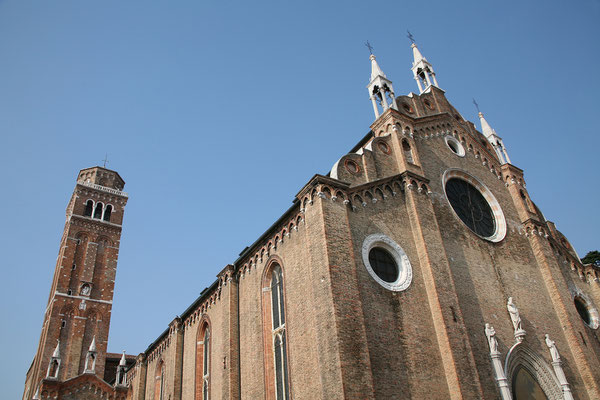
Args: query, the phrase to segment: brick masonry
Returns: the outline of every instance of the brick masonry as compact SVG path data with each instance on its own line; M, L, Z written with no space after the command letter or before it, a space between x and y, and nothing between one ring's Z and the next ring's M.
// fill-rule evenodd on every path
M548 333L559 349L566 377L577 399L600 399L600 336L597 330L583 322L574 305L575 297L583 298L592 312L600 303L599 270L582 264L564 236L542 214L530 198L521 169L509 164L501 164L489 142L470 122L464 120L439 89L434 87L421 95L402 96L372 124L371 133L335 164L329 177L316 175L298 192L294 205L237 260L223 269L214 284L169 325L128 370L128 399L202 399L202 329L210 329L209 391L211 399L275 399L270 318L270 269L276 262L283 270L290 397L298 399L500 399L484 330L485 323L494 325L503 361L515 344L514 329L505 304L511 296L518 306L526 336L520 347L537 356L539 370L553 374L552 361L543 336ZM505 223L495 239L489 241L473 233L458 217L446 198L444 186L446 176L463 176L494 199L493 210ZM404 250L412 268L412 282L406 290L394 292L377 283L365 268L362 255L364 239L373 234L384 234ZM111 300L120 229L79 218L70 218L61 246L66 262L59 263L52 293L74 287L63 269L79 256L77 245L69 246L69 239L85 231L96 244L100 232L114 244L107 250L106 278L91 291L99 299ZM71 304L76 311L79 299L53 295L38 354L28 377L28 385L43 377L58 334L59 312ZM61 379L79 375L91 333L84 323L72 324L77 337L65 347L67 360ZM99 355L105 350L110 304L95 309L103 318L96 333L100 341ZM70 206L74 213L81 212L86 191L93 189L78 186ZM446 136L454 138L464 150L464 155L456 154L447 144ZM550 399L559 387L544 386Z

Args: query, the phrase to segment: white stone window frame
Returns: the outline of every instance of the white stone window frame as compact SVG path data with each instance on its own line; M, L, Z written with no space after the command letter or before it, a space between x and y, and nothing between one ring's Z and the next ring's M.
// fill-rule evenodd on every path
M367 236L363 242L362 249L362 257L364 265L371 276L375 281L385 288L391 291L398 292L406 290L410 285L412 281L412 267L408 257L402 247L385 234L378 233ZM381 279L372 268L369 259L369 254L372 249L379 247L389 252L398 266L398 278L393 282L387 282Z
M464 146L455 137L451 135L447 135L444 139L446 144L453 154L454 154L460 157L465 157L466 152ZM456 152L451 148L450 143L451 143L456 146L456 147L458 151Z
M447 203L454 215L467 230L482 239L495 243L502 241L506 237L507 231L507 223L499 203L488 187L479 180L465 171L460 169L449 169L443 174L442 181L442 186ZM453 178L462 179L475 187L482 195L488 203L492 211L495 221L495 231L491 236L487 237L479 235L466 225L458 215L449 200L446 191L446 183Z

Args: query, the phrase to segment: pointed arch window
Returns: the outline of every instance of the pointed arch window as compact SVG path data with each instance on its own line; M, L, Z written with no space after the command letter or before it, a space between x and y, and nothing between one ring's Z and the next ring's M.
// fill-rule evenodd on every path
M164 398L164 362L161 360L156 368L155 381L154 400L163 400Z
M264 289L265 297L268 293L269 297L264 299L263 304L266 308L263 314L268 320L264 322L265 348L265 363L266 373L270 385L267 389L268 399L281 400L286 400L290 399L290 387L288 369L287 338L283 275L281 266L277 263L274 263L269 273L265 275Z
M201 325L197 335L196 360L196 400L206 400L210 399L211 367L211 333L208 321L204 321Z

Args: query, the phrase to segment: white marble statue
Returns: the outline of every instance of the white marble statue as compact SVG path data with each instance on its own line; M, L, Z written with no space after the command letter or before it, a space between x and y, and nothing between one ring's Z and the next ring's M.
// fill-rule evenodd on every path
M553 361L555 362L559 362L560 360L560 355L557 349L555 342L551 340L548 334L545 335L545 340L547 345L550 350L551 356Z
M507 305L507 308L511 318L515 332L515 333L518 332L523 331L521 319L517 306L514 303L512 297L509 297Z
M495 338L496 333L493 327L488 323L486 323L485 326L485 333L487 337L490 350L490 353L494 353L498 352L498 345L496 337Z

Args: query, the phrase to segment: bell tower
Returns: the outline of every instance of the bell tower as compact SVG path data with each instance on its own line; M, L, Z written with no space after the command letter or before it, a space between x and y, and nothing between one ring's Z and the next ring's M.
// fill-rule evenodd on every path
M412 70L419 89L419 94L429 91L432 86L435 86L439 88L433 67L421 53L418 48L411 35L409 33L409 37L411 40L411 47L413 51L413 61Z
M377 63L375 55L370 54L371 66L371 74L370 81L367 87L373 107L376 119L389 108L394 106L395 95L392 83L383 72ZM372 47L367 43L369 49L372 50Z
M66 220L42 328L38 349L26 378L24 399L30 400L45 380L63 381L85 373L92 373L103 379L119 246L125 205L128 199L127 193L123 192L124 182L117 172L101 167L92 167L79 171L74 191L66 208ZM90 368L89 351L94 348L94 368Z

